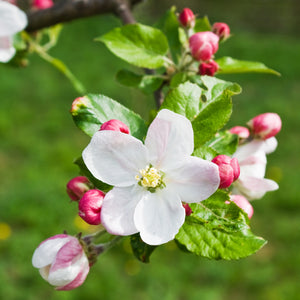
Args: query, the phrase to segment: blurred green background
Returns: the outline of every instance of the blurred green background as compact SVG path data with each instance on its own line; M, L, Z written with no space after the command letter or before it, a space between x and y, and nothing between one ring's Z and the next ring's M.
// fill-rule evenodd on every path
M56 70L35 55L31 55L29 68L17 69L0 64L0 183L0 299L15 300L61 299L86 300L103 299L107 300L120 299L146 300L151 299L209 300L228 299L290 299L300 299L299 280L300 251L299 184L299 165L300 57L299 20L300 4L295 1L183 1L148 1L137 6L134 13L138 21L151 24L158 20L165 8L175 4L180 11L183 7L190 7L201 16L208 15L212 23L218 21L228 22L234 36L220 48L216 56L229 55L240 59L260 61L280 72L282 77L267 75L247 75L218 77L239 83L243 89L242 94L234 97L234 111L228 127L242 125L255 115L265 112L277 112L281 116L283 123L282 131L278 134L279 145L277 150L269 156L267 177L277 180L281 188L252 203L256 212L251 220L253 231L270 242L254 256L237 261L212 261L180 252L173 243L162 246L153 253L150 264L144 265L135 260L126 241L118 247L100 257L83 286L70 292L57 292L43 280L30 263L33 251L42 240L66 230L71 234L90 231L76 216L77 208L75 203L71 203L65 191L67 181L78 174L78 168L73 163L90 139L75 127L69 112L72 101L78 96L68 81ZM65 25L58 45L50 53L63 60L91 92L104 94L119 101L147 118L149 109L155 108L153 99L133 90L121 87L114 79L115 73L127 65L109 53L102 44L96 43L92 40L120 23L114 16L102 16L73 22Z

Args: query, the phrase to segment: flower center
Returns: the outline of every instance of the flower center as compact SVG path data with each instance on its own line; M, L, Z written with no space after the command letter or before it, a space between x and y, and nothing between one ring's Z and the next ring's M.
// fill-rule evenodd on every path
M135 178L138 182L139 185L145 188L151 192L154 192L156 188L163 188L165 185L162 180L163 178L163 173L155 168L151 165L149 165L144 169L139 170L139 175L136 175Z

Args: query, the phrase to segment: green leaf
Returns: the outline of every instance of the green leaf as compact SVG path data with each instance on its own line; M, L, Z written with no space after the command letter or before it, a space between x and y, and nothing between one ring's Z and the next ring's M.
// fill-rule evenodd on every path
M243 73L266 73L273 74L279 76L280 76L280 73L274 70L267 67L267 66L260 62L247 61L239 60L229 57L223 57L216 60L220 68L218 71L218 74L222 74Z
M211 26L209 20L207 16L204 16L206 17L196 19L195 26L194 25L194 30L195 34L197 32L207 31L211 31Z
M135 234L130 237L131 246L133 251L133 253L137 259L144 263L149 263L150 256L152 253L156 248L156 246L152 246L145 243L141 240L140 235L139 233Z
M230 156L234 153L235 153L238 145L238 137L236 134L232 134L228 131L224 131L222 132L218 132L216 136L214 136L211 140L206 143L206 147L207 146L213 149L217 152L217 155L222 154Z
M81 156L80 157L76 159L74 163L79 167L81 175L87 177L94 186L98 189L106 193L107 192L112 188L111 186L95 178L90 172L86 166Z
M213 149L207 146L201 146L194 150L193 155L194 156L199 157L206 160L210 161L219 154Z
M137 88L141 90L145 93L151 93L158 89L161 85L163 81L163 78L158 77L154 75L140 75L135 73L128 70L121 70L117 73L116 77L117 81L121 84L130 87Z
M141 67L148 68L158 68L164 66L167 59L165 56L168 50L168 42L166 36L158 29L140 24L129 24L122 27L114 29L102 36L96 39L96 40L104 43L112 53L131 64Z
M170 88L174 88L178 86L178 85L187 81L188 81L186 72L179 72L177 73L176 73L172 76L170 84Z
M177 63L178 62L178 58L181 54L181 44L179 38L179 33L178 31L179 27L179 23L178 19L176 15L176 8L174 5L171 9L166 12L160 20L155 26L161 30L166 35L170 49L174 62Z
M205 143L215 136L215 135L228 121L231 115L232 111L232 102L230 97L226 91L221 96L206 104L200 112L196 119L192 120L192 124L194 132L194 142L195 148L197 148Z
M101 124L109 120L113 119L117 119L123 122L129 127L131 135L141 140L143 139L146 134L147 128L143 119L137 114L125 107L119 103L103 95L87 94L89 95L79 98L77 103L72 105L71 113L74 121L77 126L87 134L91 136L100 129Z
M176 240L189 251L198 255L212 259L224 259L228 260L237 259L249 256L258 250L267 243L263 238L255 236L251 231L249 225L249 221L246 214L238 207L233 202L229 201L229 197L224 191L218 191L208 199L198 204L190 204L193 213L188 217L176 236Z
M185 82L172 90L167 94L166 98L161 107L162 109L165 108L187 117L189 120L193 120L197 116L199 112L199 107L201 92L201 88L195 84L189 82Z

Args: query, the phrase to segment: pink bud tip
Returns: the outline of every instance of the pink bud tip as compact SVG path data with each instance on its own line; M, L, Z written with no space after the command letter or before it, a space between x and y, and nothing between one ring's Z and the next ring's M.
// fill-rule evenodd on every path
M187 8L184 8L180 14L179 17L179 22L180 22L182 26L192 28L195 26L195 16L191 9Z
M209 31L205 31L207 32L199 32L193 35L189 38L189 45L191 52L191 53L195 60L202 61L210 60L214 54L215 54L218 49L219 43L219 37L215 34Z
M217 22L219 23L214 23L212 27L212 32L216 34L220 39L220 40L224 40L228 38L230 35L230 30L229 26L225 23Z
M265 113L257 116L250 120L247 124L253 132L254 136L260 138L264 140L275 136L281 129L282 123L280 118L278 114L274 113Z
M71 109L72 110L70 110L72 114L76 114L77 110L79 110L81 108L86 108L88 106L89 102L88 98L84 97L79 97L75 99L72 104Z
M250 132L248 128L241 126L236 126L229 129L229 131L230 133L235 134L239 136L239 138L246 139L250 136Z
M52 7L54 4L52 0L33 0L33 2L32 6L37 9L46 9Z
M208 61L210 62L202 62L199 66L199 71L200 75L203 75L214 76L214 74L218 71L219 67L219 65L213 60Z
M101 223L101 219L100 214L103 201L104 196L106 195L101 191L96 189L92 189L92 190L87 191L83 196L79 202L79 213L78 213L81 218L89 224L94 225L98 225Z
M253 215L254 211L252 206L249 202L244 196L240 195L231 195L230 198L231 202L232 201L239 207L247 213L249 220Z
M92 185L88 179L86 177L82 176L77 176L69 181L67 184L67 192L72 201L76 201L80 200L83 195L89 190L91 189Z
M115 119L112 119L106 122L101 125L100 130L105 130L118 131L122 132L126 134L128 134L130 133L129 129L126 124L125 124L119 120Z
M240 172L240 168L238 162L236 158L231 159L229 156L223 155L218 155L211 161L214 163L218 165L219 169L220 183L219 188L223 189L224 188L228 188L232 183L234 181L239 177Z
M188 216L192 214L192 212L193 212L188 203L184 203L182 204L185 210L186 214L186 216Z

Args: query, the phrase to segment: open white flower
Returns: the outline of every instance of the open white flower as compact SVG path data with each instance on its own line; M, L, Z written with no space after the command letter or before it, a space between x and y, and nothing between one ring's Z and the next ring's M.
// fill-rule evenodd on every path
M0 62L7 62L14 56L16 51L13 45L13 35L21 31L26 27L27 23L27 17L25 13L16 6L7 2L0 0Z
M144 144L139 140L127 134L115 131L100 131L96 133L83 153L84 162L93 175L100 180L114 186L112 190L105 195L101 213L101 221L109 233L117 235L129 235L139 232L144 242L151 245L158 245L172 240L178 232L185 219L185 211L181 202L195 203L206 199L218 189L219 183L219 174L217 165L199 158L191 156L194 148L193 131L190 121L182 116L165 109L160 111L150 126Z
M278 189L278 185L275 181L268 179L264 178L266 169L266 165L267 161L266 154L273 152L277 146L277 140L273 137L266 140L254 140L244 145L240 146L234 154L233 157L237 158L240 166L240 175L237 181L233 183L234 188L233 191L234 194L240 194L244 196L249 200L258 199L263 197L266 192L271 191Z

